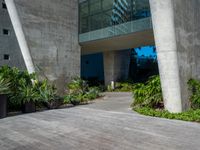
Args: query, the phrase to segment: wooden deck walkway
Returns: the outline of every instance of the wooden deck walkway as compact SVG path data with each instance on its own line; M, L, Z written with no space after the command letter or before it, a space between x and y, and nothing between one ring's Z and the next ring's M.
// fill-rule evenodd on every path
M196 123L192 123L173 120L169 120L149 117L142 116L132 112L128 108L131 101L131 95L128 93L107 93L105 98L96 102L97 103L72 108L47 111L11 117L0 120L0 150L200 150L200 124Z

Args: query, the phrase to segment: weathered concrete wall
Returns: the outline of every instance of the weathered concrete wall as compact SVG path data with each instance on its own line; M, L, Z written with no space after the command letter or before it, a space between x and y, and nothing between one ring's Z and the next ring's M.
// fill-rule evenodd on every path
M31 56L37 73L38 72L42 78L46 77L57 85L59 91L63 91L66 82L70 80L72 77L80 75L80 47L78 41L78 0L40 0L29 1L25 0L14 0L14 1L22 26L26 41L30 50Z
M200 4L200 0L174 0L173 3L174 14L175 28L178 57L179 73L181 82L180 82L182 101L182 105L184 110L188 108L189 104L188 98L190 93L189 94L187 82L190 78L200 79L200 22L199 24L200 18L200 12L199 8Z
M7 65L13 67L17 67L21 69L25 69L25 66L23 58L17 41L15 33L13 29L13 27L8 13L7 9L0 7L0 66ZM9 35L4 35L3 33L3 29L6 29L10 31ZM4 56L6 54L10 56L10 59L5 61ZM1 4L3 3L3 0L0 0Z
M158 55L159 69L161 78L163 94L166 108L167 109L172 112L180 112L185 110L189 108L189 93L187 83L190 78L198 78L198 72L200 71L198 59L200 53L198 52L200 48L200 35L199 37L200 30L200 26L198 22L200 13L199 12L198 7L200 3L200 0L190 0L192 1L184 0L150 0L152 16L154 32L155 39Z
M104 75L105 85L107 85L111 83L111 81L115 81L124 80L128 79L129 72L130 58L130 51L128 50L122 50L120 51L112 51L104 52Z

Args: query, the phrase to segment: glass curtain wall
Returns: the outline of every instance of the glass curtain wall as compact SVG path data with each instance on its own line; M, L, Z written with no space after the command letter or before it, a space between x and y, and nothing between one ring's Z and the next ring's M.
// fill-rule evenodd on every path
M118 25L127 22L131 21L148 17L150 17L150 9L149 0L80 0L79 3L79 23L80 23L79 27L79 32L81 33L85 33L87 32L96 30L111 26Z

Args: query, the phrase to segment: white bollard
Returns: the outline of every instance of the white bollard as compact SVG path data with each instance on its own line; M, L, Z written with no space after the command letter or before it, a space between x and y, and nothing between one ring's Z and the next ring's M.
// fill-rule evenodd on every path
M114 90L115 88L115 82L113 81L111 81L111 89Z

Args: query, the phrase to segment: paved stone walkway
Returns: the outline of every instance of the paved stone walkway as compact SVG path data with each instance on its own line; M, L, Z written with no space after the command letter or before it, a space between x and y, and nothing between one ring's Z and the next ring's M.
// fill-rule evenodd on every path
M132 112L128 107L131 101L131 94L127 93L122 93L114 94L106 93L106 97L98 101L94 104L65 109L47 111L11 117L1 120L0 121L0 150L200 150L200 124L171 120L162 119L142 116Z

